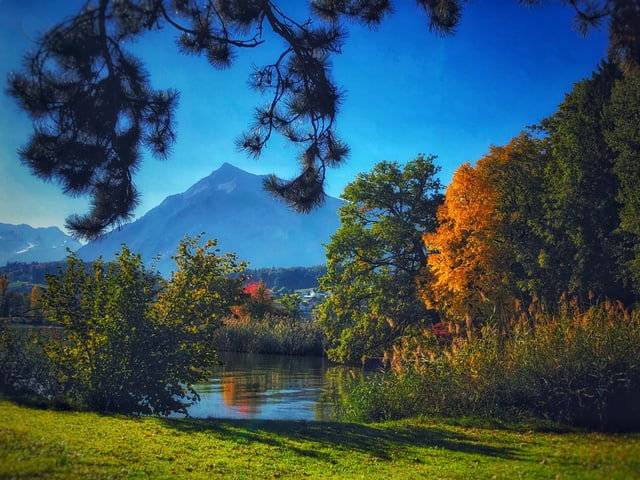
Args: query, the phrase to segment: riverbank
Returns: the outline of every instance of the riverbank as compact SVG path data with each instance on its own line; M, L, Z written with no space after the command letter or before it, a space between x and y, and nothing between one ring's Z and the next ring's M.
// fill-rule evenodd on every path
M627 479L640 478L640 433L620 435L576 432L561 433L481 426L457 425L453 422L435 422L427 420L409 420L379 424L279 421L224 421L146 418L34 409L0 400L0 478L83 479L154 478L208 479L213 478L266 479L328 478L407 479L505 478Z

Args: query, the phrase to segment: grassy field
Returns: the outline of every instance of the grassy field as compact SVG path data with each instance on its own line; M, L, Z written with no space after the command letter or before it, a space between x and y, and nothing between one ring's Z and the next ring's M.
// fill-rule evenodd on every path
M563 433L456 425L451 422L412 420L379 424L326 423L277 421L224 421L144 418L32 409L0 400L0 479L122 478L251 479L342 478L389 479L479 479L483 478L512 479L625 479L640 478L640 434L616 435L593 433Z

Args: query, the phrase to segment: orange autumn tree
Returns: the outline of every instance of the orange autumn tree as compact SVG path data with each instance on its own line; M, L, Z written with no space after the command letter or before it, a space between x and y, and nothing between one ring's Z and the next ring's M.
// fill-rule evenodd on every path
M503 276L505 258L501 256L494 238L497 221L495 217L496 194L490 183L468 162L457 169L445 195L445 201L438 211L439 228L433 233L428 233L423 237L430 253L427 260L428 276L423 289L423 297L428 307L439 311L446 319L457 323L463 322L469 332L475 320L492 316L496 309L496 299L505 280Z
M254 281L247 284L244 289L244 292L246 299L243 307L250 317L256 319L261 319L274 310L274 303L271 293L264 282L260 281Z
M490 152L473 167L467 162L457 169L445 195L445 201L438 211L439 228L434 232L425 234L424 240L430 253L421 293L427 307L437 310L446 320L465 325L467 330L487 322L500 324L512 315L515 302L527 285L527 272L532 269L531 251L535 252L536 235L535 220L540 211L538 194L544 163L544 143L525 134L521 134L504 147L491 147Z

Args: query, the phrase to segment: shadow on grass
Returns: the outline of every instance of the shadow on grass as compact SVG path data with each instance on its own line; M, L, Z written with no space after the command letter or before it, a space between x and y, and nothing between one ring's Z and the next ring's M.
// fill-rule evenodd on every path
M383 460L391 460L398 455L410 454L412 449L417 448L443 450L474 455L507 459L519 459L521 451L516 448L491 445L471 434L455 431L450 427L420 423L412 424L371 424L282 420L247 420L147 417L153 419L166 427L185 434L196 433L209 433L228 440L251 443L260 443L273 447L291 450L302 456L328 461L332 461L333 454L327 450L354 451L373 456ZM136 419L142 421L145 417L131 417L118 414L101 413L100 415L111 417ZM42 405L33 405L27 406L23 404L24 408L44 409Z
M284 447L295 450L299 454L316 458L323 457L320 447L365 453L384 460L392 460L392 454L404 453L414 447L444 449L455 452L511 459L518 459L517 450L513 448L492 446L477 441L474 437L435 426L420 425L412 426L404 425L379 427L372 425L336 422L313 422L278 420L160 419L167 426L185 433L208 432L250 442L259 442L275 447ZM307 442L308 448L302 448L290 442Z

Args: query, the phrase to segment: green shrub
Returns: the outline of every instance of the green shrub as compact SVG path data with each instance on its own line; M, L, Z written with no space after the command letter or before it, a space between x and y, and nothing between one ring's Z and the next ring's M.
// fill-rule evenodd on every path
M99 259L88 267L73 254L69 256L65 270L47 277L47 288L42 297L44 311L53 323L61 327L61 339L49 339L41 344L46 357L53 366L63 392L44 392L50 395L60 395L62 400L100 411L152 414L167 414L173 412L185 412L188 406L199 399L193 385L208 377L208 372L218 359L212 345L212 334L220 325L220 319L240 297L242 278L232 279L228 276L242 269L232 255L218 255L214 241L207 242L201 247L197 237L180 242L175 258L178 269L167 282L145 269L140 256L134 254L124 245L114 261L106 262Z
M336 406L336 415L345 420L384 421L416 416L423 413L424 396L426 392L424 388L425 378L414 371L407 372L400 377L390 371L379 371L367 377L348 377L345 382L348 397Z

